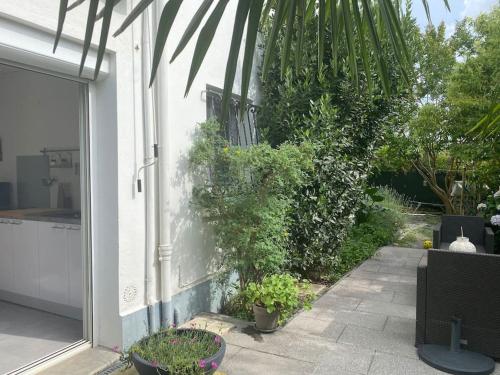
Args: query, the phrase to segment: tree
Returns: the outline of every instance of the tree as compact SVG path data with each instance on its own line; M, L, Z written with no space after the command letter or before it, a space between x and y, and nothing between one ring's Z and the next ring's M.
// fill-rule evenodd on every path
M409 68L409 57L407 45L401 29L401 21L398 9L399 1L385 0L238 0L234 21L234 28L226 68L222 108L222 114L228 108L232 89L236 73L237 62L246 24L246 39L242 72L242 102L246 101L253 63L253 59L259 27L273 13L274 18L271 32L264 55L263 76L267 75L271 58L276 52L276 43L280 31L284 30L286 40L281 58L283 72L290 66L300 67L304 27L316 14L318 23L317 42L318 62L321 68L326 47L327 24L332 37L330 45L333 56L339 53L339 40L345 40L347 47L347 60L350 76L357 85L359 72L364 70L356 62L358 57L366 63L372 55L376 62L378 76L386 93L390 93L389 71L381 40L381 34L386 33L390 36L390 46L405 77ZM89 7L81 67L83 67L93 34L95 22L102 18L102 25L97 57L95 74L97 77L103 59L114 8L121 0L105 0L104 8L98 12L99 0L88 0ZM218 0L215 6L205 22L198 37L192 61L186 89L187 93L203 61L229 0ZM153 82L168 36L183 0L168 0L162 11L157 32L151 71L151 82ZM170 61L174 61L200 27L215 0L204 0L188 25ZM71 5L68 0L60 0L59 15L54 51L60 38L67 12L86 2L85 0L74 0ZM155 0L141 0L130 13L113 36L117 36L127 28ZM290 53L292 44L296 44L298 52L292 60ZM422 1L430 19L428 0ZM449 8L448 0L443 0L445 4Z
M430 26L422 35L417 51L417 80L414 90L417 106L409 115L406 124L388 135L386 144L379 153L385 167L389 166L396 169L416 169L443 204L447 213L456 213L456 205L453 201L453 185L456 180L463 180L462 186L469 187L477 196L484 185L494 186L500 182L500 132L495 129L498 122L498 112L494 109L499 102L500 72L498 65L500 57L500 8L496 7L490 13L479 16L476 20L466 19L459 23L453 36L446 38L444 24L435 29ZM440 181L437 175L444 172L444 181ZM460 212L465 211L462 202Z
M469 159L473 167L469 177L479 185L498 186L500 182L500 66L500 7L496 6L491 12L480 15L476 20L466 19L455 35L461 36L462 44L468 47L461 50L461 59L457 62L454 70L449 79L447 94L447 102L453 117L460 127L470 147L465 147L464 156Z

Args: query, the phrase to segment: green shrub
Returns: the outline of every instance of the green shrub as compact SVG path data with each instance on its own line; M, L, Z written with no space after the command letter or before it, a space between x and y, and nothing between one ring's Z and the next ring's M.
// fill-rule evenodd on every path
M294 210L292 216L290 260L291 269L307 278L318 279L324 274L330 272L335 262L338 250L354 220L362 198L369 165L367 157L370 153L370 144L367 140L374 137L368 127L360 127L353 122L338 122L338 109L332 105L330 96L326 95L313 105L302 136L314 145L314 168L307 176L306 182L294 197Z
M290 212L292 208L292 198L294 191L302 185L308 169L312 169L310 147L306 144L298 146L287 144L275 149L266 144L243 148L228 145L227 141L221 136L220 125L214 121L208 121L200 126L190 157L190 165L195 178L195 186L193 190L193 203L202 217L214 230L216 244L222 252L222 267L227 273L238 272L240 289L244 290L247 283L251 281L259 281L266 275L281 272L284 266L289 238Z
M310 303L313 297L313 293L308 283L299 284L298 280L287 274L273 275L264 277L261 283L249 283L243 293L244 298L247 302L247 308L250 309L253 304L261 307L265 307L268 313L279 312L279 319L280 325L300 307L310 309Z
M373 209L367 216L365 221L354 226L350 230L347 238L342 245L334 266L334 271L331 275L330 280L335 281L337 280L360 263L369 258L376 252L378 248L392 243L397 238L397 234L403 223L403 222L397 210L382 209Z

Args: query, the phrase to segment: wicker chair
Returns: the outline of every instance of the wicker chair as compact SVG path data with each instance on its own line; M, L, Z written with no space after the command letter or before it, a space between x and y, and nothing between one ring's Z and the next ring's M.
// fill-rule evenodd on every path
M452 252L448 250L429 250L427 257L423 258L418 268L417 278L416 335L416 346L423 344L433 344L448 345L450 341L451 319L457 317L462 319L462 340L466 349L484 354L500 360L500 256L491 254Z
M460 236L462 227L463 229L464 236L468 237L471 242L476 246L477 252L484 253L494 253L494 234L491 228L485 226L484 220L480 217L473 216L443 215L441 223L436 225L433 231L433 249L448 249L451 242L455 241L457 236Z

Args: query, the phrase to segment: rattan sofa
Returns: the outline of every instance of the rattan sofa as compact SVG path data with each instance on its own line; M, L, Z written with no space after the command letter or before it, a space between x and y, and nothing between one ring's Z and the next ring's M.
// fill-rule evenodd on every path
M418 268L417 279L416 334L416 346L423 344L435 344L448 345L450 341L451 321L452 317L462 318L462 338L466 349L484 354L500 360L500 256L491 254L454 252L447 250L429 250L427 255L422 260Z
M461 229L463 229L463 234L476 246L477 252L486 253L494 253L494 234L491 228L485 226L484 218L473 216L447 215L442 215L441 223L436 225L433 230L433 249L448 249L451 242L455 241L457 236L461 236Z

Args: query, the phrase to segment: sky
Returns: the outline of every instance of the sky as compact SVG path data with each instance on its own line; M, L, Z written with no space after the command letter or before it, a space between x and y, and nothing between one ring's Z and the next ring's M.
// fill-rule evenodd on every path
M433 24L437 25L442 21L444 21L447 27L447 33L449 34L453 33L455 23L466 16L475 17L482 12L490 10L494 4L498 4L500 0L448 0L451 8L451 12L447 10L443 0L428 0L432 20ZM424 29L428 22L425 11L421 0L413 0L413 13L416 18L419 25Z

